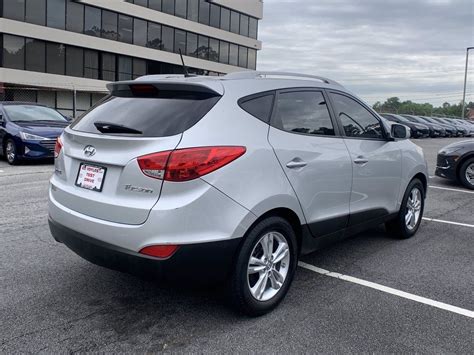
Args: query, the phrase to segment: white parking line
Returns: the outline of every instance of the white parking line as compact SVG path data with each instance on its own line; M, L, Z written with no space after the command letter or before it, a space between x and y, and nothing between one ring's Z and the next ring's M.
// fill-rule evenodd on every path
M455 225L467 227L474 228L474 225L470 224L455 222L443 220L429 218L423 217L423 220L427 221L432 222L442 223Z
M437 186L429 185L429 188L431 188L443 190L458 192L461 192L470 194L474 194L474 191L470 191L466 190L458 189L449 188Z
M308 270L327 276L350 282L377 290L383 292L407 299L424 304L441 309L462 315L472 318L474 318L474 312L469 310L443 303L395 289L371 282L338 273L328 271L303 262L299 262L299 266Z

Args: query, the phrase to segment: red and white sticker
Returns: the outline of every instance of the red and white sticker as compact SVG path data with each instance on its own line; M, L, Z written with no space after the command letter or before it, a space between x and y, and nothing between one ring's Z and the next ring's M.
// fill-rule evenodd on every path
M91 165L81 164L79 168L78 176L76 182L76 186L78 186L86 189L100 192L102 189L105 176L106 170L105 168Z

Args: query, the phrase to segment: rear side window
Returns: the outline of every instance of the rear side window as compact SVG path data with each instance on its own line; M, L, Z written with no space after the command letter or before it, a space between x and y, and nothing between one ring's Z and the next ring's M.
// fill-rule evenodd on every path
M276 113L274 121L272 125L280 129L291 132L315 135L321 135L334 136L335 133L326 102L322 92L316 91L300 91L283 93L278 95Z
M348 137L370 138L383 139L383 135L380 121L364 107L356 101L344 95L334 93L330 93L337 115L344 129L345 135Z
M87 112L79 119L71 125L72 129L83 132L101 134L96 125L109 124L115 126L122 126L134 131L132 136L151 137L163 137L179 134L190 128L203 118L219 100L220 96L189 95L189 97L168 95L160 98L126 97L110 96ZM121 135L131 135L126 133L117 133Z
M274 99L274 94L269 94L261 96L250 98L245 98L239 101L239 106L248 113L266 123L269 123L273 107Z

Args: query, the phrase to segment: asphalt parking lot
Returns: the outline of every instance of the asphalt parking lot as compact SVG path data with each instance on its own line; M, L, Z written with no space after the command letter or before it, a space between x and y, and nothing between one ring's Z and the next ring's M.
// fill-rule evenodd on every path
M53 240L47 225L47 198L48 180L53 170L52 164L10 166L0 160L1 211L0 216L0 310L2 326L0 330L0 352L154 352L162 350L173 352L255 352L264 353L287 352L368 352L473 353L474 269L474 192L436 177L430 179L425 218L437 220L424 220L417 237L402 241L389 238L382 227L378 227L303 258L304 263L333 273L300 267L288 296L277 310L267 316L251 319L236 315L225 303L223 293L215 289L197 290L176 286L171 288L92 265ZM423 147L433 176L437 152L441 147L459 139L427 139L414 142Z

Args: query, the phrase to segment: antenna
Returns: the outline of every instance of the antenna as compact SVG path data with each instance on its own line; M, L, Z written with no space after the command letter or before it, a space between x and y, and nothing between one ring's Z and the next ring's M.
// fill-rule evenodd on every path
M189 74L187 66L185 64L181 49L179 49L179 53L181 60L183 68L185 78L191 77L194 76Z

